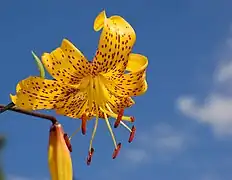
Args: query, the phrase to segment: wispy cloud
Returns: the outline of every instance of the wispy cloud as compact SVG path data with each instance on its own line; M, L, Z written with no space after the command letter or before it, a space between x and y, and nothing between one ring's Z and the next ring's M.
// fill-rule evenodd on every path
M224 83L228 81L228 80L232 80L232 61L228 61L230 62L226 62L221 65L217 73L216 74L216 80L219 82Z
M126 158L127 159L132 163L135 164L135 163L138 164L143 163L148 161L148 157L149 158L147 153L146 150L138 148L133 148L135 149L126 149L124 153L124 155Z
M215 72L212 76L213 76L212 81L213 86L204 100L196 100L195 96L189 95L187 96L183 95L177 99L177 106L180 111L185 115L194 119L201 123L205 123L211 126L216 135L222 136L223 135L232 135L232 87L232 40L231 36L226 40L223 52L219 58L219 65Z
M232 97L225 96L221 94L219 94L211 93L205 100L203 104L197 103L196 99L190 96L187 96L179 98L177 102L178 107L181 112L187 116L188 116L196 120L201 123L206 123L210 125L213 129L216 135L219 135L232 134L231 130L232 126Z
M152 127L148 130L141 133L137 135L134 147L133 148L129 148L125 151L124 152L124 156L128 161L129 162L134 165L140 165L146 163L154 162L154 158L157 161L165 161L169 160L174 156L180 152L184 151L186 148L187 144L189 144L189 137L184 133L178 130L167 124L160 124Z
M7 178L7 180L50 180L47 178L38 178L26 177L18 175L8 175Z
M212 172L210 173L206 173L202 175L201 176L199 179L200 180L221 180L224 178L219 177L219 175L214 172L215 173Z

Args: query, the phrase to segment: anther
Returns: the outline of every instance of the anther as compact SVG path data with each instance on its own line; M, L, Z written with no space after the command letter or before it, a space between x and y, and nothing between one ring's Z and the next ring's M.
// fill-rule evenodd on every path
M90 165L94 151L94 149L92 147L91 149L88 153L87 161L87 165Z
M82 122L81 127L83 136L84 134L85 136L86 132L87 127L86 129L87 125L87 118L86 114L83 114L81 118Z
M118 114L117 118L114 124L114 128L117 128L119 126L120 122L122 119L124 113L124 109L121 109Z
M131 143L133 141L135 134L136 129L135 126L132 126L131 132L129 138L128 142Z
M133 116L130 117L132 123L133 122L135 121L135 117Z
M114 159L117 157L119 152L121 148L121 143L118 143L117 148L115 149L113 154L112 157Z
M69 138L67 134L68 133L64 133L64 138L66 145L70 152L72 152L72 146Z

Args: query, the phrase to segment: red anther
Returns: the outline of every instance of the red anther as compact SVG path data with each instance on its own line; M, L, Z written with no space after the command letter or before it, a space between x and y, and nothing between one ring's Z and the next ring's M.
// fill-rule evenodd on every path
M117 157L119 152L121 148L121 144L120 142L117 146L117 148L115 149L113 154L112 157L114 159Z
M64 133L64 138L66 145L70 152L72 152L72 146L68 136L67 133Z
M117 128L119 126L120 122L122 119L122 117L124 113L124 109L121 109L119 112L118 116L114 124L114 128Z
M94 149L92 147L91 149L88 153L87 161L87 165L91 165L90 164L92 160L92 158L94 151Z
M130 117L132 123L133 122L135 121L135 117L133 116Z
M82 122L81 128L82 130L82 134L85 135L86 133L86 131L87 127L86 129L87 125L87 118L86 114L83 114L81 118Z
M128 142L131 143L133 141L135 134L136 129L135 126L132 126L131 132L129 138Z

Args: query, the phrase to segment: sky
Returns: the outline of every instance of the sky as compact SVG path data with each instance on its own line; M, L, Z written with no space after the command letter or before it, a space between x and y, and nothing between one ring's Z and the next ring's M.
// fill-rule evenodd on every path
M31 75L37 76L39 73L31 54L32 49L39 57L45 52L49 52L59 46L63 38L67 38L73 42L90 61L93 57L97 46L100 33L93 30L93 22L98 13L105 9L108 16L119 15L125 18L136 31L137 39L132 52L142 54L148 57L149 61L147 72L148 90L146 94L135 98L136 104L125 111L126 114L135 116L137 130L135 139L131 144L127 143L129 133L123 128L117 128L115 132L118 142L122 142L122 148L119 155L114 161L111 157L114 147L105 123L101 119L94 143L95 152L91 166L87 166L85 161L88 151L89 142L94 121L89 122L87 135L77 134L72 141L73 149L72 156L74 173L78 180L100 179L104 180L129 179L140 180L144 178L148 180L228 180L232 179L232 51L232 1L226 0L129 0L106 1L108 0L85 1L69 0L65 1L55 0L44 1L27 0L15 1L1 1L0 10L0 51L1 59L0 74L2 78L0 89L0 104L6 104L10 102L9 93L14 94L17 82ZM8 180L49 180L47 157L48 134L50 125L48 121L11 112L6 112L0 115L0 132L8 138L3 157L4 170ZM43 111L54 116L62 123L65 130L70 134L80 126L80 120L56 115L53 111Z

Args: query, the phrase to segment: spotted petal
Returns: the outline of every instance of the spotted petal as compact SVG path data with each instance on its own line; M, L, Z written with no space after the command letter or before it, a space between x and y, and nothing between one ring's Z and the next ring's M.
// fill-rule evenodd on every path
M71 42L66 39L65 38L62 42L61 46L50 53L44 53L42 57L42 61L46 69L55 79L64 83L69 84L75 85L80 83L83 78L87 76L91 71L91 65L84 56Z
M101 97L102 96L107 101L103 104L108 104L113 109L115 109L115 113L122 109L132 106L134 103L134 101L128 96L120 96L115 94L117 93L113 93L110 89L109 90L104 82L104 78L102 75L100 78L100 90L102 93Z
M146 92L147 88L146 75L146 70L148 63L148 59L144 56L139 54L135 54L131 53L129 57L128 64L126 70L130 73L127 73L121 76L109 76L103 75L108 79L105 82L106 86L109 90L115 94L125 96L137 96L142 94Z
M98 31L103 28L100 38L98 47L97 51L93 60L93 74L99 74L100 72L104 73L108 73L111 75L118 74L122 74L126 67L128 60L129 55L131 51L136 39L136 35L134 30L129 23L119 16L114 16L107 18L104 11L99 14L95 20L94 25L94 30Z
M59 114L74 118L81 118L81 117L87 106L87 98L86 100L87 93L85 92L79 92L75 94L72 94L67 98L62 102L64 102L62 106L61 106L56 109L56 113Z
M63 105L66 98L70 96L70 94L78 92L78 90L69 85L65 85L60 82L52 80L42 79L44 78L30 76L30 77L19 82L16 88L16 95L11 97L12 102L18 107L28 110L49 109L57 108L58 107Z
M122 108L123 109L130 107L135 103L132 99L133 98L127 97L121 97L114 95L110 93L109 93L112 100L107 102L109 103L108 104L111 110L116 114L118 114Z

